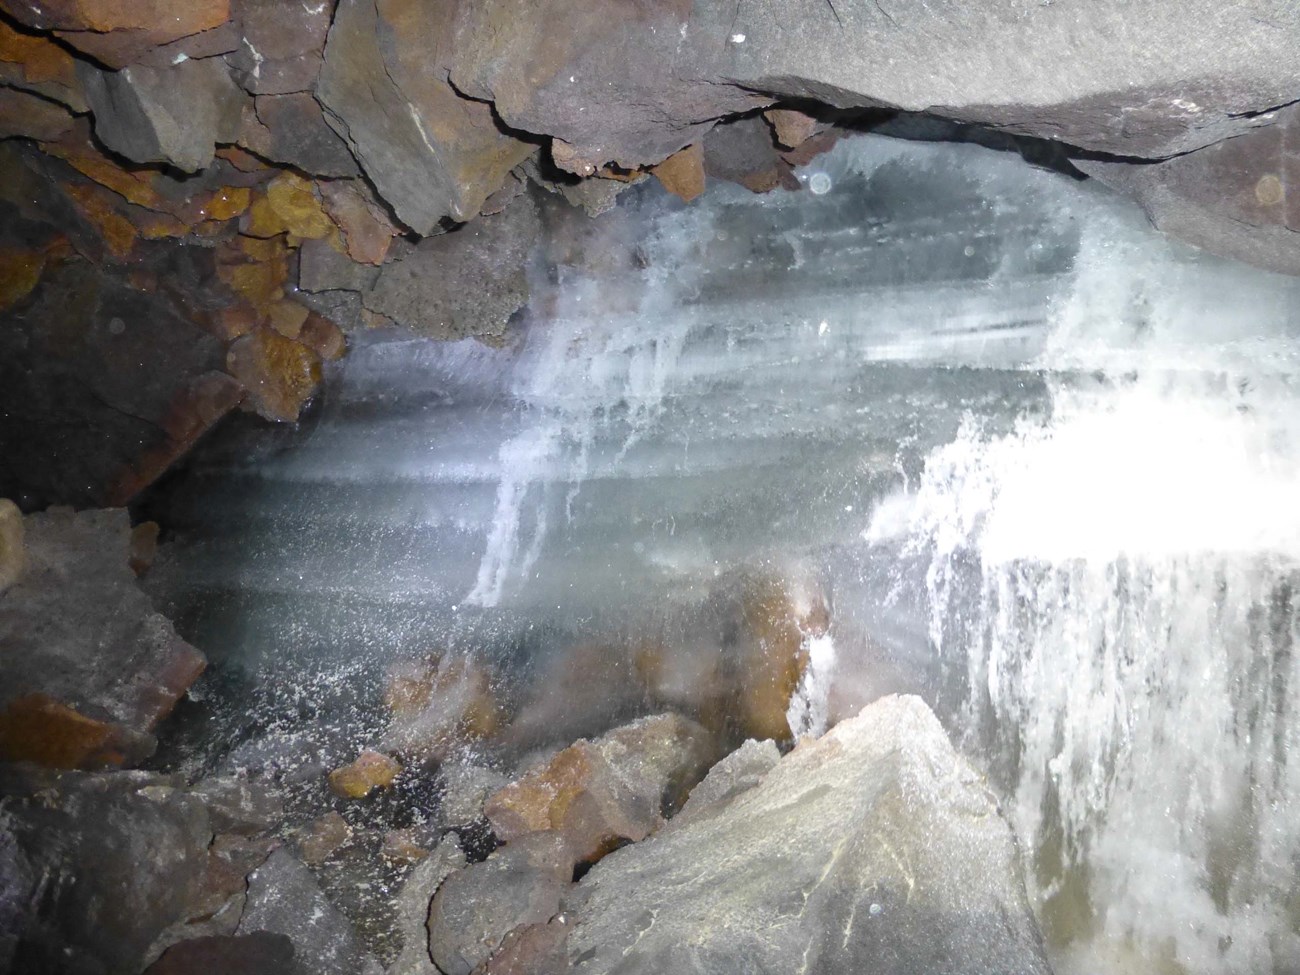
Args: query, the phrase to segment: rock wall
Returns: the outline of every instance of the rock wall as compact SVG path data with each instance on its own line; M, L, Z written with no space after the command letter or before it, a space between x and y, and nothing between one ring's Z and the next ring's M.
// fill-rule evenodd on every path
M1086 0L911 3L832 0L445 0L326 0L314 5L262 0L0 0L0 261L0 447L8 461L0 489L31 509L56 501L90 505L129 501L230 410L241 407L274 421L294 421L321 377L322 362L343 351L343 330L398 322L434 335L498 337L527 297L521 270L537 226L527 194L549 191L594 213L609 207L623 186L652 174L687 200L711 177L733 179L757 191L790 184L789 168L824 147L830 123L866 126L897 113L920 113L1055 143L1081 169L1137 198L1160 226L1203 247L1300 274L1296 101L1300 96L1300 7L1278 0L1226 5L1213 0Z

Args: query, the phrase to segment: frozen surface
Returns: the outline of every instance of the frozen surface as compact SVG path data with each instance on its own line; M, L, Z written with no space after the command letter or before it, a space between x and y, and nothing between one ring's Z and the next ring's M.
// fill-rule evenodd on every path
M812 663L788 712L791 724L812 732L887 690L920 689L1002 791L1028 857L1028 878L1060 969L1083 971L1295 971L1300 819L1289 755L1296 737L1294 665L1300 474L1300 301L1297 284L1176 249L1105 193L987 149L863 137L841 145L801 174L818 192L753 194L719 184L688 209L643 186L581 234L552 225L550 251L537 262L532 319L504 349L373 337L359 340L311 422L278 449L238 462L214 448L170 492L164 513L179 537L153 583L193 641L224 666L208 693L257 714L227 738L278 729L294 741L365 738L385 662L438 647L495 661L520 680L566 648L593 639L616 649L652 631L671 649L697 638L721 580L743 570L815 578L833 596L832 632L808 645ZM572 686L571 710L587 707L608 688L591 679Z

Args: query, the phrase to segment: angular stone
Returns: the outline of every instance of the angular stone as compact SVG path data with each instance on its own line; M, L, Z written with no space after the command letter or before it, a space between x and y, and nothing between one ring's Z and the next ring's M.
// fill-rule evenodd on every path
M190 793L205 803L215 832L245 835L258 835L274 829L284 818L284 808L281 799L268 786L235 776L219 776L205 779L191 787Z
M403 940L403 947L400 955L388 969L387 975L441 975L430 959L426 926L431 901L437 889L451 873L465 866L465 857L454 834L448 834L433 851L431 855L418 864L404 883L396 901L398 924Z
M521 925L546 922L559 912L561 896L571 883L572 868L570 854L562 837L554 833L536 833L518 840L493 853L489 858L450 875L439 887L428 912L428 951L438 969L446 975L468 975L491 955L510 931Z
M302 408L314 393L321 379L320 357L312 350L267 328L260 328L238 339L230 346L227 356L227 370L248 389L251 403L257 413L267 419L282 422L295 422Z
M240 0L239 10L242 32L241 44L228 59L240 85L252 94L271 95L310 91L324 62L322 56L335 4L330 0L314 3L287 3L282 0Z
M522 197L501 214L483 218L450 233L430 238L396 256L381 268L377 283L362 297L366 308L420 333L443 340L473 336L491 340L503 337L508 320L527 301L528 287L525 266L540 227L535 204Z
M536 923L515 928L503 939L500 946L486 962L475 969L474 975L566 975L572 970L568 958L568 937L570 929L566 918L562 915L544 924Z
M331 811L313 822L298 832L298 850L303 862L311 866L317 866L329 859L334 853L352 838L352 829L343 817L336 811Z
M390 757L374 751L363 751L354 762L330 773L329 778L330 788L340 797L354 799L364 798L374 790L388 788L402 770L401 765Z
M651 170L667 191L679 196L683 200L688 202L699 196L705 190L706 178L704 166L703 146L697 143L680 150Z
M78 73L95 119L95 133L106 146L137 163L167 163L185 172L196 172L210 165L214 157L216 144L234 142L239 135L241 106L245 96L230 78L227 67L219 58L188 60L162 69L137 64L114 72L105 72L87 64L79 64Z
M769 192L781 184L784 164L776 150L771 127L759 116L753 116L717 126L703 140L705 170L709 176L737 183L756 193Z
M11 773L0 789L7 794L6 813L24 852L44 879L35 925L26 934L22 957L38 961L29 970L93 971L112 973L138 972L151 960L149 948L164 930L192 917L204 900L211 827L203 803L166 778L136 772L15 776Z
M103 741L114 761L138 759L152 749L151 733L206 665L202 655L179 638L138 587L128 563L130 524L125 510L84 511L54 509L25 518L28 569L0 600L0 643L8 651L0 657L0 706L6 706L7 738L11 742L29 735L32 721L51 729L50 747L94 746L91 738L113 729ZM68 739L52 735L54 728L65 728ZM88 722L98 723L96 734Z
M509 780L502 774L491 769L474 765L453 762L442 764L439 769L442 790L439 801L439 818L445 824L452 827L472 824L483 817L483 807L488 798L509 784Z
M1249 134L1161 162L1145 165L1079 159L1077 168L1137 199L1159 229L1209 251L1283 273L1300 274L1300 105L1275 112L1272 124Z
M76 72L76 60L65 48L49 37L15 30L7 21L0 20L0 79L8 84L63 104L73 111L80 113L88 110Z
M240 935L263 931L284 935L293 942L296 959L304 971L317 975L381 975L382 969L347 919L329 902L306 867L284 849L277 851L249 877L247 905L237 931Z
M87 717L43 693L31 693L10 700L0 712L0 761L29 762L51 768L68 769L91 769L118 766L144 759L152 750L152 739L107 722Z
M711 768L703 780L693 788L681 809L670 821L669 828L678 829L697 818L719 812L733 798L757 786L780 760L780 753L773 741L749 739Z
M327 123L319 103L310 93L298 93L257 97L251 110L246 109L239 139L239 144L266 159L289 166L309 174L340 178L359 176L358 166L347 145Z
M44 142L59 140L73 128L73 118L67 109L44 98L18 89L0 87L0 139L22 137Z
M131 63L152 48L218 27L229 19L229 0L195 0L181 4L167 0L12 0L0 0L0 9L21 23L38 30L54 30L61 39L111 68L119 68Z
M471 739L488 738L498 730L500 723L500 708L493 690L490 672L473 660L461 656L419 661L402 661L390 667L384 698L392 715L383 745L387 749L418 758L443 758L457 745Z
M507 843L534 832L555 831L563 836L576 863L594 862L622 844L641 840L663 825L665 812L676 809L694 784L699 781L717 756L713 736L698 724L675 715L659 715L634 722L592 741L582 740L558 753L544 768L531 772L492 796L483 809L496 835Z
M787 149L793 149L803 144L817 132L821 125L818 120L798 110L785 108L776 108L765 111L763 116L771 126L777 143Z
M320 191L327 212L341 231L348 254L354 261L374 265L382 264L398 231L360 181L342 180L319 184Z
M757 974L814 971L827 975L1002 972L1045 973L1050 971L1025 892L1013 835L979 776L954 752L936 718L918 698L892 697L881 700L819 739L803 742L750 790L734 797L723 809L608 856L585 876L565 908L572 921L568 944L569 961L584 973L746 970Z
M18 581L26 565L27 558L24 537L24 526L21 511L13 502L7 499L0 499L0 594Z
M462 222L473 218L514 167L536 149L500 130L490 105L462 98L447 82L439 64L452 43L451 26L458 4L427 5L409 0L341 0L331 28L322 71L316 91L329 117L396 216L418 234L429 234L445 219Z
M1300 9L1277 3L1262 20L1249 8L1204 0L1149 2L1137 10L1124 0L1096 0L1083 12L1053 3L1027 8L1011 0L992 0L965 6L959 18L946 7L893 2L741 5L725 0L655 4L630 15L620 0L549 0L522 8L512 0L483 0L459 5L450 78L459 92L492 102L508 127L560 138L597 166L612 162L628 169L659 162L685 143L698 141L714 120L786 100L814 99L836 108L894 107L996 126L1110 154L1158 158L1198 148L1261 125L1261 114L1295 99L1294 45L1300 36Z
M256 932L240 936L211 936L182 941L169 948L145 971L146 975L289 975L301 971L294 963L294 948L291 940L283 935L266 932Z
M408 829L390 830L384 835L379 854L386 860L398 864L416 864L429 856L430 851L420 844L420 837L417 830Z
M309 312L301 327L298 338L300 342L313 350L324 360L336 360L344 355L347 345L345 336L336 324L315 312Z

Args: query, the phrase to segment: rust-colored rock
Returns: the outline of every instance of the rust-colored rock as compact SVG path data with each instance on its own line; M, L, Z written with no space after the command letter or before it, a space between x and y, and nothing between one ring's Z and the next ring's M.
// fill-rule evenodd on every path
M738 676L737 700L732 708L741 737L782 740L790 738L787 709L807 663L806 641L809 637L824 634L829 624L829 611L823 596L809 585L800 587L790 580L768 576L746 579L739 608L740 635L735 664Z
M294 301L286 299L272 303L267 310L267 324L276 331L287 338L296 339L300 337L302 328L309 314L309 309L305 306Z
M130 256L138 238L138 231L135 225L120 213L107 192L96 186L73 183L67 183L60 188L71 198L80 214L97 235L109 256L123 261Z
M314 239L327 237L335 228L316 195L310 182L291 172L284 172L267 185L265 193L256 197L241 223L241 231L247 235L259 238L271 238L283 233L288 233L300 238Z
M340 797L354 799L363 798L375 790L389 787L403 768L397 761L379 752L368 750L362 752L354 762L330 773L328 778L331 790Z
M500 708L492 686L491 673L483 666L470 658L435 656L422 661L402 661L391 666L384 699L392 714L385 742L386 747L404 754L424 758L442 758L456 745L473 738L486 738L495 734L500 725Z
M342 180L320 183L319 188L326 211L339 228L348 254L354 261L374 265L382 264L398 231L377 203L370 199L356 181Z
M86 111L86 106L76 74L75 60L62 46L49 37L20 32L9 25L7 21L0 20L0 79L15 87L24 89L59 102L78 112Z
M315 820L299 832L297 838L298 851L303 862L311 866L317 866L329 859L334 853L351 839L353 830L338 811L332 811Z
M762 113L771 126L778 144L787 149L793 149L801 145L816 133L820 124L817 119L795 109L775 108Z
M334 360L343 356L347 346L346 339L341 329L333 322L314 312L310 312L301 326L298 341L312 349L325 360Z
M542 924L521 925L509 932L489 959L474 969L473 975L566 975L571 971L567 951L570 926L566 919L561 917Z
M653 168L651 172L661 183L665 189L688 202L699 196L705 189L706 179L702 144L697 143L681 150Z
M90 769L123 765L131 754L139 751L140 743L118 726L84 716L72 708L42 693L32 693L11 701L0 714L0 761L26 761L53 768L68 769Z
M315 351L268 328L259 328L233 342L227 353L227 369L248 391L249 398L245 405L267 419L284 422L296 421L302 408L314 393L321 379L321 359Z
M483 809L497 836L506 842L531 833L554 831L563 837L576 862L593 862L622 844L641 840L662 825L664 811L675 808L718 756L718 746L712 735L700 725L676 715L662 715L639 720L593 740L581 740L562 751L544 767L529 773L489 798Z

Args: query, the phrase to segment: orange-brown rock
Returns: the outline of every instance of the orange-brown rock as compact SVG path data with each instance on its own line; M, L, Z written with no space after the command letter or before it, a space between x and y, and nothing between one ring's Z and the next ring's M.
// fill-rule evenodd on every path
M329 859L334 853L352 838L352 829L344 818L336 811L332 811L315 820L298 832L296 839L299 854L303 862L311 866L317 866Z
M340 797L354 799L363 798L375 790L389 788L403 767L392 758L376 751L366 750L361 753L355 761L330 773L328 779L331 790Z
M341 231L344 245L349 256L359 263L377 265L382 264L398 231L384 213L381 207L370 199L358 186L356 181L340 180L320 183L319 188L326 211Z
M267 324L282 335L292 339L300 339L302 328L309 314L309 310L306 306L291 300L285 299L272 303L267 309Z
M717 758L717 742L711 733L695 722L670 714L641 719L593 740L580 740L555 756L545 767L532 771L490 797L483 809L497 836L509 844L511 840L532 833L555 831L563 837L576 862L593 862L624 843L642 840L661 825L665 811L676 807Z
M384 746L402 754L422 758L442 758L465 740L492 737L501 724L500 706L493 690L491 673L482 665L469 657L433 656L423 661L400 661L390 667L384 700L392 714Z
M125 67L154 47L218 27L229 19L229 0L188 0L184 4L169 0L17 0L0 0L0 9L22 24L41 30L52 30L66 42L112 68Z
M60 189L71 198L80 214L95 232L109 255L123 261L130 256L138 238L137 227L120 213L107 192L96 186L73 183L66 183Z
M70 769L89 769L122 765L139 746L118 726L84 716L70 707L42 693L33 693L13 700L0 714L0 761L26 761L53 768Z
M688 202L699 196L705 190L706 178L702 145L697 143L681 150L650 170L668 191Z
M320 199L316 195L310 182L291 172L285 172L275 178L266 186L265 193L256 197L241 222L241 232L252 237L270 238L285 232L303 239L317 239L326 237L335 231L335 226L323 209Z
M762 113L772 127L777 143L787 149L793 149L801 145L816 133L820 123L814 118L800 111L793 109L775 108Z
M302 408L314 393L322 377L320 356L313 350L268 328L259 328L233 342L227 353L227 371L248 389L248 398L244 405L267 419L283 422L295 422Z
M806 641L810 637L824 634L829 624L829 612L823 595L809 583L800 583L778 576L756 576L746 580L740 597L739 616L739 636L734 665L737 676L737 696L733 710L741 737L788 739L791 733L787 719L787 709L807 663Z
M303 323L298 338L300 342L315 350L322 359L333 360L340 358L347 349L346 339L341 329L333 322L312 311Z
M0 594L20 579L26 563L26 555L23 519L20 509L11 500L0 498Z
M6 21L0 20L0 63L14 66L19 76L7 76L6 80L38 92L46 96L63 100L68 93L80 91L76 75L75 59L61 46L50 37L17 31ZM85 106L74 99L74 107L83 111Z

